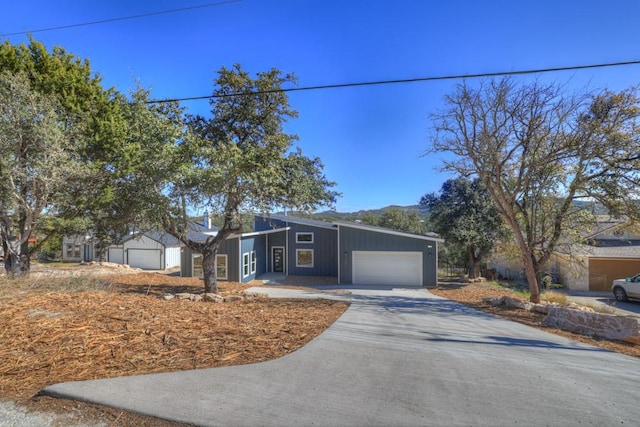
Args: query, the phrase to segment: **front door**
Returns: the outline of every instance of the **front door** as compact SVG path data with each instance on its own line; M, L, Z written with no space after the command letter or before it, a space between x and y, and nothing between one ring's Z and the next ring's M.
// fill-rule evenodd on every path
M273 272L278 273L284 273L284 247L272 247L272 254Z

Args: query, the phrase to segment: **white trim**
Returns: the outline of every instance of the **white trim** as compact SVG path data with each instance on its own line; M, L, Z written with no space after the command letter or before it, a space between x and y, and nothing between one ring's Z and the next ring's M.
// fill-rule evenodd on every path
M344 222L340 221L335 221L334 224L338 225L338 227L342 226L346 227L387 234L411 238L430 241L439 242L446 242L443 239L426 235L422 235L387 229L379 227L363 225L361 224Z
M295 238L297 239L295 240L297 244L313 244L314 242L314 232L296 232ZM308 240L299 240L299 236L301 236L302 235L309 235L311 236L311 240L307 241Z
M228 280L228 255L226 254L217 254L216 257L215 263L216 273L217 279L222 280ZM225 272L226 274L224 276L218 275L218 257L225 260L224 263Z
M255 274L257 270L257 260L256 251L254 250L250 252L250 274Z
M314 266L314 249L296 249L296 267L299 268L313 268ZM299 265L298 260L298 254L301 252L311 252L311 265Z
M266 235L279 232L290 230L291 227L284 227L282 228L272 229L260 231L244 233L230 235L227 239L237 238L250 237L261 235Z
M265 215L258 215L266 220L273 219L281 221L287 223L291 223L309 226L313 227L330 229L337 230L334 224L325 221L310 219L299 218L276 214L267 214Z
M250 254L251 253L247 252L242 254L242 268L241 266L242 272L242 277L245 278L249 276L250 274ZM246 264L245 261L245 257L246 259ZM246 266L246 271L245 268L245 264ZM245 275L245 271L247 272Z
M191 277L194 277L203 278L203 274L204 274L203 269L201 266L202 272L202 277L198 276L196 276L195 271L195 262L194 262L196 257L203 258L203 255L199 253L194 253L193 255L192 253L191 268Z

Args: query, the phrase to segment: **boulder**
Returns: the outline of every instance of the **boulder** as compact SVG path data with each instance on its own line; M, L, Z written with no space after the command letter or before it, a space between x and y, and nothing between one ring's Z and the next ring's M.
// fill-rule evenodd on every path
M543 322L545 326L557 327L561 329L585 335L599 337L612 340L618 340L630 337L635 337L640 336L640 326L637 318L605 314L559 307L552 307Z

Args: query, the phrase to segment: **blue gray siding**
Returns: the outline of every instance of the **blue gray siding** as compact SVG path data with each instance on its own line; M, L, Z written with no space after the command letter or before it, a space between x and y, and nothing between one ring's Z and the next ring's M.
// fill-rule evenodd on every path
M292 227L288 230L287 261L287 275L312 276L326 276L337 277L338 273L337 244L337 228L323 228L300 224L292 223L288 223L287 226ZM296 267L296 261L297 257L296 252L297 249L313 249L313 267ZM296 243L296 233L309 232L314 234L313 243Z
M222 242L218 250L218 254L227 254L227 259L228 281L239 281L240 277L239 273L240 269L238 257L238 238L232 238L234 239L229 239ZM182 246L181 249L181 276L186 277L191 277L193 272L192 255L196 253L187 247Z
M249 253L249 275L245 277L242 271L243 266L240 264L238 271L242 282L246 283L251 281L263 274L266 273L266 260L265 255L266 239L266 235L258 235L256 236L245 237L241 238L241 250L239 255L241 264L245 253ZM256 269L255 273L251 273L251 258L250 254L255 250L256 258Z
M423 255L423 286L437 286L437 241L426 240L421 238L415 238L359 229L340 225L339 230L340 274L339 281L343 284L352 284L352 251L420 251Z
M266 253L266 272L273 272L272 255L273 257L273 247L280 247L287 248L286 239L287 235L287 231L283 230L283 231L267 234L265 237L267 242ZM285 248L285 273L286 271L287 259L286 250Z

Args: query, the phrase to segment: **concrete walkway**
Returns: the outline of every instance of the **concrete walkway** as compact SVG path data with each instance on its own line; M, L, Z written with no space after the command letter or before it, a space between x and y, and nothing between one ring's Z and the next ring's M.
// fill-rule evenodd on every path
M618 425L635 425L638 419L636 372L640 367L637 359L609 352L488 315L432 295L424 290L379 290L355 289L348 295L277 289L253 288L257 292L267 292L274 297L329 297L349 300L352 304L345 314L323 334L298 351L273 361L250 365L59 384L44 389L48 395L87 401L171 420L205 426L355 426L372 425L387 426Z

